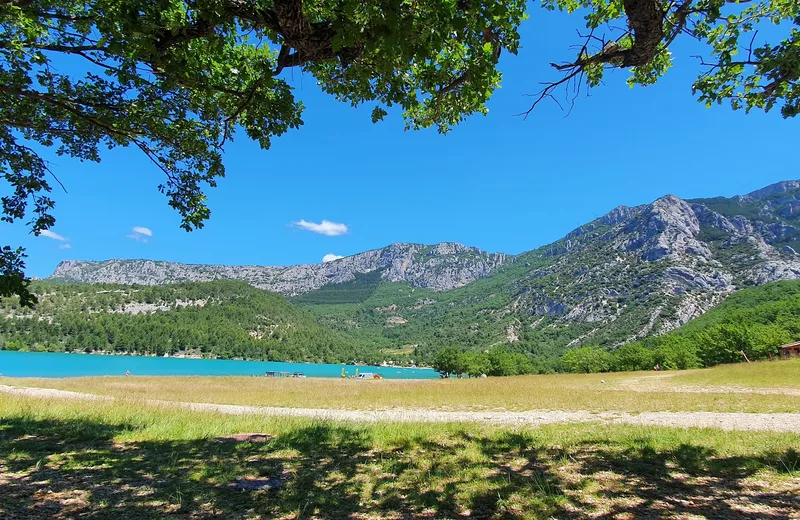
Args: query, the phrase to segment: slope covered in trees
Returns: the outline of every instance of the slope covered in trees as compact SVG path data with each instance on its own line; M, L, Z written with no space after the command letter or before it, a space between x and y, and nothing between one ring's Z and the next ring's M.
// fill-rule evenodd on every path
M657 366L661 369L691 369L744 361L746 355L749 360L775 359L778 355L777 346L800 339L800 280L770 283L764 286L746 289L732 295L714 309L666 335L651 337L614 348L590 345L568 350L561 356L531 363L529 356L511 352L504 346L485 351L467 350L450 347L438 351L433 358L433 366L443 374L465 374L473 377L483 375L513 375L544 371L598 372L650 370Z
M373 285L367 278L353 284L362 299L368 286L372 292L363 301L325 305L319 301L325 294L317 294L310 311L288 302L282 297L235 281L191 283L162 286L74 285L39 282L31 285L41 301L35 310L22 307L16 298L0 299L0 348L29 350L105 352L323 362L382 361L388 359L428 363L447 373L506 375L559 371L590 372L636 370L693 368L743 361L742 351L753 361L777 356L777 346L800 338L800 280L778 282L739 291L702 316L669 333L616 347L591 344L571 349L563 346L559 328L550 328L551 342L531 336L512 343L492 339L503 334L503 321L480 318L498 310L493 307L494 297L481 297L465 288L453 292L438 306L431 296L442 294L397 283ZM399 307L391 300L420 311L419 318L408 328L395 313ZM360 322L332 319L331 308L339 312L348 307ZM328 293L333 300L341 301L341 295L333 285Z
M243 282L219 282L178 284L158 287L103 285L70 285L38 282L31 286L40 300L35 310L21 307L17 298L0 299L0 343L2 348L59 351L105 351L119 353L190 355L288 361L333 362L372 359L368 349L349 339L342 333L319 326L311 314L290 304L281 296L251 287Z
M627 344L612 350L590 345L567 352L562 359L564 369L579 372L621 371L630 370L650 370L657 364L664 369L680 369L706 367L720 364L744 361L744 355L751 360L770 359L778 356L777 347L790 342L800 340L800 280L776 282L759 287L747 288L733 294L712 310L681 327L665 335Z

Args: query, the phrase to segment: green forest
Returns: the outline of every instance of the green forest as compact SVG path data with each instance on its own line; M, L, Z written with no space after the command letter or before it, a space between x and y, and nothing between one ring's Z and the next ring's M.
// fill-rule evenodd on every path
M0 300L0 310L6 318L0 320L0 344L4 349L19 350L106 352L164 355L187 355L234 359L248 359L280 361L333 362L374 359L368 350L347 338L344 334L321 327L310 313L289 303L281 296L251 287L243 282L222 281L158 286L76 285L39 282L31 286L40 301L35 310L22 308L14 297Z
M737 291L704 315L667 334L617 346L610 344L587 344L571 348L564 345L582 330L583 324L533 328L527 316L499 318L506 296L499 292L504 277L481 280L464 288L441 293L397 283L380 282L380 273L371 273L344 284L334 285L291 299L234 281L148 286L92 285L37 282L31 286L40 301L35 309L23 308L15 297L0 300L0 348L9 350L102 352L306 362L394 362L432 365L443 373L475 376L562 372L592 372L695 368L777 356L777 346L800 338L800 281L783 281ZM502 336L509 323L519 327L519 340L509 344Z

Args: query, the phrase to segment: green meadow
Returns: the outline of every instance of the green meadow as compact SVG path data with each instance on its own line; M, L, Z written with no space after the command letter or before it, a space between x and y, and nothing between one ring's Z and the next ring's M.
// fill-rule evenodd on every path
M107 403L46 400L0 395L0 518L451 518L467 516L475 518L640 518L645 517L788 518L797 513L797 496L800 491L800 435L795 434L581 424L514 429L464 424L394 424L360 425L291 419L199 413L126 402ZM265 479L276 484L269 489L242 491L232 487L242 479ZM246 432L267 433L266 442L232 441L224 436Z

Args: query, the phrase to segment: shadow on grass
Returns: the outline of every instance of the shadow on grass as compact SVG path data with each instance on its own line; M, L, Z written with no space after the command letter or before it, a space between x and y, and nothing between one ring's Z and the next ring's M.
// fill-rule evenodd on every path
M463 431L437 440L419 439L377 448L368 430L324 424L300 428L262 444L219 440L115 442L117 435L136 429L130 425L109 425L82 420L36 421L11 419L0 423L0 517L19 518L251 518L298 517L345 518L357 515L406 518L471 516L477 518L652 518L695 515L717 518L788 518L800 508L796 492L759 487L751 477L763 469L794 476L800 466L797 450L746 457L723 457L706 447L684 443L668 449L654 449L646 438L621 441L601 440L563 446L542 446L523 433L514 432L488 437ZM263 478L280 477L284 485L272 491L238 491L230 485L241 477Z

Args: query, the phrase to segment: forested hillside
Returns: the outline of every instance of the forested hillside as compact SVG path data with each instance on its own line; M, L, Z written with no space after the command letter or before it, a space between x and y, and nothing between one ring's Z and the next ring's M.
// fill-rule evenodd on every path
M1 348L59 351L100 351L163 355L177 355L293 361L333 362L372 359L369 349L348 339L344 334L319 326L311 314L288 303L283 297L250 286L243 282L222 281L203 283L188 283L163 286L75 285L40 282L31 286L40 299L35 310L20 308L16 299L0 299L0 344Z
M563 369L580 372L639 370L649 370L657 365L663 369L680 369L706 367L724 363L744 362L746 355L749 360L774 359L778 357L778 346L800 339L800 280L773 282L763 286L744 289L730 296L718 306L680 328L665 335L627 344L615 349L605 349L598 346L588 346L570 351L562 359Z
M365 275L341 287L332 284L322 292L307 293L294 304L277 295L234 281L177 284L165 286L78 285L39 282L32 287L41 300L35 311L21 308L15 299L0 300L0 349L101 352L319 362L385 361L431 363L474 375L564 371L593 372L616 370L685 369L742 361L742 351L752 360L774 358L777 346L800 338L800 280L777 282L736 292L706 314L667 334L617 346L592 344L574 348L564 347L564 327L545 327L542 332L509 339L515 324L523 323L517 316L502 316L503 302L508 294L502 291L503 279L486 279L456 291L437 293L399 283L380 283L378 277Z

